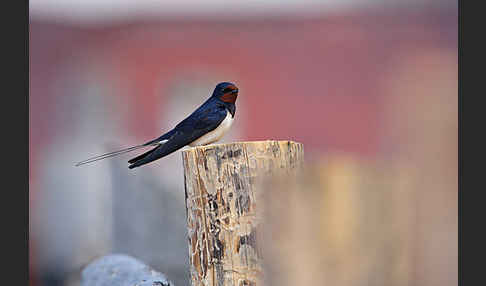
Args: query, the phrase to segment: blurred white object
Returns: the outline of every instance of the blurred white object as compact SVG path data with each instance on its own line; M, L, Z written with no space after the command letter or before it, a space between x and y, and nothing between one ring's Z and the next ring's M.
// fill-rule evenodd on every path
M293 15L299 17L318 15L335 11L379 7L380 9L402 7L412 9L420 8L457 9L457 1L449 0L397 0L393 1L377 0L256 0L249 1L245 0L233 0L229 6L226 0L208 0L204 1L194 0L140 0L136 1L128 0L74 0L68 1L46 0L30 0L29 5L31 18L74 23L84 25L96 25L127 21L139 18L158 18L162 16L180 17L203 16L217 16L217 20L229 20L245 18L282 15L287 17Z

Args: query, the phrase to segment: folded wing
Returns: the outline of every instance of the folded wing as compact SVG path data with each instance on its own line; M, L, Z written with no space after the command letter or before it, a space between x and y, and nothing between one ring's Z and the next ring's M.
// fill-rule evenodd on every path
M155 148L128 161L130 163L129 168L132 169L146 164L163 157L187 145L207 133L218 127L221 122L225 119L227 113L226 109L222 106L209 102L201 107L180 123L172 130L155 140L164 140L165 142Z

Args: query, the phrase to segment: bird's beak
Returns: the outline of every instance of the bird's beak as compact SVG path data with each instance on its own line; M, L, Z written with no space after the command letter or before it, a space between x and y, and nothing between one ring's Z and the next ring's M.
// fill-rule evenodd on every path
M239 90L237 89L235 89L230 92L233 94L237 94Z

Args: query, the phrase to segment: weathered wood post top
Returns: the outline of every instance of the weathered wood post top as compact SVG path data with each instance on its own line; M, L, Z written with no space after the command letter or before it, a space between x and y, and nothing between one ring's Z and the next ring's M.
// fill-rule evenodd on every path
M190 148L182 152L184 172L191 280L193 286L205 285L209 286L222 285L252 286L263 285L262 253L258 243L262 225L263 203L260 198L262 192L259 181L272 174L293 172L303 165L304 154L302 144L290 141L257 141L255 142L241 142L226 144L217 144Z

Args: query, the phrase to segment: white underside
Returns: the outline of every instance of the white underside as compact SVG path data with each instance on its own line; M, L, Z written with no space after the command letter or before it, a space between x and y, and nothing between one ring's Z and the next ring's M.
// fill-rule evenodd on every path
M222 138L224 134L228 131L232 124L234 119L229 111L227 111L227 115L225 119L221 122L219 126L215 129L202 136L191 143L190 142L189 146L198 146L210 144L217 141Z

